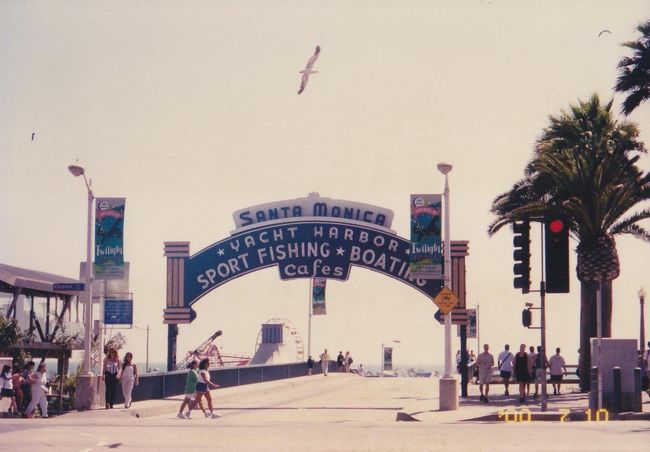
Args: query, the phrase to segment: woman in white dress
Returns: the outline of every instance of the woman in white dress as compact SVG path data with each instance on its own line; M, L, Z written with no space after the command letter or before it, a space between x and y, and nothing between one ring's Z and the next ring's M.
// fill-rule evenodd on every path
M45 363L41 363L38 367L36 373L31 378L31 386L32 396L31 401L26 410L26 414L27 418L33 418L33 412L37 404L39 405L42 418L48 418L48 411L47 413L48 404L46 395L48 390L47 385L47 372Z
M133 356L131 352L127 352L125 355L119 377L121 380L122 390L125 404L125 408L129 408L131 406L132 398L132 392L134 385L139 385L139 377L136 365L132 362Z

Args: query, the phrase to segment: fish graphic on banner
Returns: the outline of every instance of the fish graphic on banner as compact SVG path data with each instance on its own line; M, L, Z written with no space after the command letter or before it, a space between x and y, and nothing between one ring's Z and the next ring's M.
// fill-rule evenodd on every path
M393 347L386 347L385 345L383 352L384 357L383 362L383 369L384 371L393 369L392 361L392 357Z
M312 315L326 315L326 306L325 295L327 279L323 278L312 278Z
M95 259L94 270L95 274L94 279L124 279L124 262L123 241L125 202L125 198L96 198L95 233Z
M441 241L441 205L442 199L441 195L430 194L426 195L411 195L411 234L409 258L410 266L410 273L415 277L422 279L443 279L442 264L443 259Z

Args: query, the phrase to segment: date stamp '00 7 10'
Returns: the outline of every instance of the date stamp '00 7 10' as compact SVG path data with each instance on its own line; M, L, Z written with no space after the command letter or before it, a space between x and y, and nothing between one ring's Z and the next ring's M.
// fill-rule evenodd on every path
M610 420L608 410L604 409L594 410L590 409L580 412L572 412L568 409L560 409L557 414L559 422L571 421L572 420L576 421L584 420L590 422L606 422ZM503 409L498 411L498 419L505 421L507 423L513 423L532 422L534 420L534 414L527 408L521 409ZM544 420L556 420L547 418Z

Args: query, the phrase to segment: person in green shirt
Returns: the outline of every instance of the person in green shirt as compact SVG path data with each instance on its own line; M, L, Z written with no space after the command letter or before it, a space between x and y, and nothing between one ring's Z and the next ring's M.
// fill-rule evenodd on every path
M199 362L195 360L189 365L190 369L186 378L185 396L178 413L176 417L183 419L190 419L191 411L194 407L196 394L196 387L198 380L198 368ZM188 410L183 416L183 410L187 406Z

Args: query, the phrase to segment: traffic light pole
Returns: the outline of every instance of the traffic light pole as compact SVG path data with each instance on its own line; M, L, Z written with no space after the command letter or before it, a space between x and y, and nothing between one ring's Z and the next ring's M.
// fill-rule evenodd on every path
M540 362L543 366L540 370L541 374L541 388L542 392L541 405L541 411L543 412L547 411L547 390L545 361L546 355L546 327L545 310L546 284L544 278L544 225L542 222L540 231L541 237L541 275L542 275L538 291L532 290L530 292L540 292L540 308L535 308L529 307L529 309L540 309L540 331L541 339L540 337L541 347L540 353L541 355ZM537 329L537 327L528 326L529 329ZM537 380L537 375L534 375L534 380Z
M543 412L547 411L547 395L546 372L545 364L546 352L546 335L545 306L546 290L544 276L544 243L545 245L544 236L544 225L540 224L541 248L541 273L542 277L540 283L540 296L541 318L540 322L541 330L541 351L542 357L540 360L542 367L542 390L541 411Z
M542 357L540 360L542 367L541 371L542 373L542 390L541 411L543 412L547 411L547 394L546 371L545 363L546 353L546 336L545 332L546 327L545 314L545 298L546 292L544 279L540 283L541 320L540 322L541 330L541 353Z

